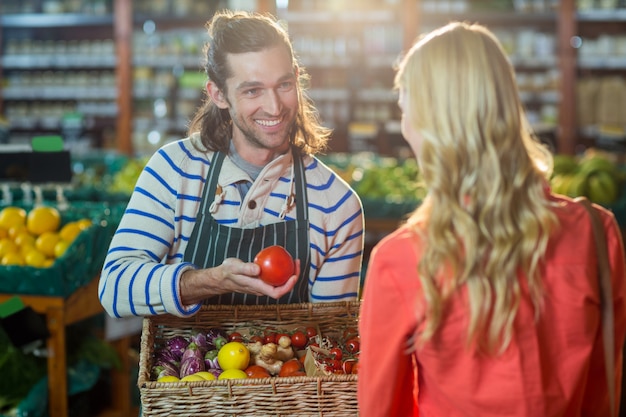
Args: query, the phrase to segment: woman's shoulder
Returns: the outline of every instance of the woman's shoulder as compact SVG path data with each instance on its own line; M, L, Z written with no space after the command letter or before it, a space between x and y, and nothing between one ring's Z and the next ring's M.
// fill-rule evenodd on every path
M579 224L582 218L586 218L588 215L587 211L583 204L577 201L573 198L557 194L551 194L550 200L556 208L555 211L559 219L560 224L565 228ZM614 213L609 209L598 204L592 204L603 219L604 222L612 222L615 218Z
M410 254L409 258L413 259L418 256L422 249L422 239L414 227L405 224L398 227L397 229L381 239L375 246L373 250L377 255L390 256L396 258L405 258Z

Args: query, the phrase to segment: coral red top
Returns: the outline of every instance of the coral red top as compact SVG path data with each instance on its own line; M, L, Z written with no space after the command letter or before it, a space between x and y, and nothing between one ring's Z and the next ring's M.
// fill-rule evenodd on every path
M556 211L561 225L550 241L543 271L545 293L544 308L537 322L534 318L534 310L526 288L522 283L522 300L514 325L514 335L508 348L501 356L491 357L464 348L468 324L466 294L461 290L452 299L441 326L432 340L412 354L404 353L406 342L416 327L421 289L416 270L423 245L408 228L401 228L381 241L372 252L366 276L360 321L361 347L358 384L360 417L418 416L577 416L607 416L609 403L605 378L602 346L597 268L591 222L584 207L560 196L551 196L562 207ZM612 269L615 319L615 349L619 356L616 361L616 398L620 398L622 370L622 349L626 328L624 250L619 228L611 212L603 209L602 216L606 231Z

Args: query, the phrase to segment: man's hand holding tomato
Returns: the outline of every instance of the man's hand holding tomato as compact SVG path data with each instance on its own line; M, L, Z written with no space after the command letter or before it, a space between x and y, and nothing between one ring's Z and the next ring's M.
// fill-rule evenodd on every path
M236 258L228 258L220 265L216 267L203 269L190 269L183 273L180 283L181 302L185 305L189 305L199 303L208 298L216 295L233 292L246 293L260 296L265 295L276 299L291 291L297 281L300 271L300 259L295 259L295 273L283 285L275 286L266 283L260 279L261 267L253 262L244 262Z

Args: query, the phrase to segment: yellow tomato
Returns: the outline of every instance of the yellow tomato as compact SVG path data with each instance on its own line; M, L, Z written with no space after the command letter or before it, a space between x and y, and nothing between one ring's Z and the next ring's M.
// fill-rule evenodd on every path
M42 253L47 257L55 257L55 246L61 239L58 233L51 231L46 231L41 234L36 238L35 243L35 248Z
M208 371L200 371L193 374L201 377L205 380L213 380L217 379L215 375L212 373Z
M26 220L26 225L30 233L38 236L46 232L51 232L56 231L59 229L61 218L59 211L54 207L48 206L39 206L29 210Z
M226 379L244 379L248 378L248 376L243 370L239 369L229 369L222 372L221 372L218 378L219 380Z
M60 258L66 251L70 245L71 244L64 240L59 240L56 244L54 248L54 257L56 258Z
M35 242L36 240L34 236L29 233L24 229L22 232L17 234L13 239L14 242L21 248L25 247L26 246L34 247L35 246Z
M12 252L5 255L1 258L0 263L0 264L5 265L19 265L21 266L25 264L24 258L21 254L16 252Z
M0 239L0 257L2 257L10 253L17 253L19 250L18 246L15 243L12 239L8 238L2 238L4 239Z
M243 343L234 341L226 343L219 351L217 357L220 367L224 370L236 369L241 370L247 369L250 359L250 353L247 347Z
M61 238L65 241L69 243L73 242L80 233L83 230L78 222L70 222L61 227L59 234Z
M92 226L93 224L92 220L87 218L82 218L84 219L81 219L76 222L82 231Z
M19 251L24 258L25 258L26 254L27 254L31 251L36 250L35 246L34 241L32 243L28 242L29 243L25 243L20 247L20 251Z
M24 255L25 259L25 264L33 267L40 268L45 266L47 258L44 254L35 249L32 249Z
M177 382L181 380L177 377L172 375L167 375L157 379L157 382Z
M194 374L189 374L191 375L187 375L179 380L182 382L193 381L205 381L207 380L198 375Z
M11 226L8 230L8 236L13 239L14 239L19 235L26 233L26 234L30 234L25 224L17 224L13 226Z
M0 210L0 226L7 230L11 227L16 225L25 223L27 214L25 209L18 207L13 206L9 206Z

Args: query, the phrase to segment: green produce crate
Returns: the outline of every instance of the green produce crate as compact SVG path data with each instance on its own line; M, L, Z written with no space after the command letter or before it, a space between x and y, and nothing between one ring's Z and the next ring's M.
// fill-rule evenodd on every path
M27 266L0 266L0 293L13 294L53 296L60 296L67 297L80 287L86 284L99 274L103 264L112 237L116 229L125 205L108 205L84 202L79 204L73 203L70 210L62 211L62 224L83 218L91 218L93 225L79 234L71 245L61 257L55 260L54 264L47 268L38 268ZM30 207L21 206L29 211Z

